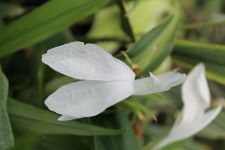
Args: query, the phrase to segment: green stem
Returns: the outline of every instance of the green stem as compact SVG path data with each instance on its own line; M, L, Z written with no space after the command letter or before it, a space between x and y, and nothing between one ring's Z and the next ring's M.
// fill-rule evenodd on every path
M130 58L125 51L121 51L122 54L126 59L130 66L134 65L133 64L132 60Z

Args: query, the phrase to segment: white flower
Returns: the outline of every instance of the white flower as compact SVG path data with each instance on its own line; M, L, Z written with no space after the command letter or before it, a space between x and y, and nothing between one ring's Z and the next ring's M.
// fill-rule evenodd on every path
M206 111L210 106L210 94L208 86L207 81L204 74L205 73L205 69L203 64L199 64L192 70L185 81L182 86L182 99L184 104L182 112L175 122L172 128L167 137L166 137L157 145L152 149L156 150L160 149L167 145L189 137L195 134L199 131L205 127L218 115L222 108L222 106L218 106L215 108L208 111Z
M68 84L61 87L46 99L45 104L51 110L62 115L58 120L62 121L75 119L85 117L95 116L103 111L107 108L123 100L132 95L140 95L166 91L175 86L183 82L185 78L184 74L168 72L159 76L155 76L151 75L150 77L136 80L134 72L124 63L94 44L85 44L82 42L73 42L48 50L49 51L42 56L42 61L55 70L65 75L78 79L85 80Z

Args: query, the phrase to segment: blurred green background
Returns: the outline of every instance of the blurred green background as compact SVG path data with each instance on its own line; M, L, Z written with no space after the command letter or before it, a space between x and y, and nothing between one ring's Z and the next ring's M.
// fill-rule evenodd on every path
M47 110L43 103L46 97L62 85L75 81L52 70L41 62L41 55L51 48L73 41L81 41L97 44L133 67L138 77L147 76L150 71L157 74L172 70L188 73L195 64L203 61L206 66L213 103L217 100L224 105L225 89L225 1L220 0L113 0L0 0L0 60L1 64L0 81L0 150L14 149L23 150L149 150L156 142L167 134L182 106L179 86L167 92L153 95L132 97L108 109L96 117L86 118L73 121L63 122L57 121L58 115ZM218 117L206 128L193 137L166 147L165 150L225 150L225 114L223 110ZM131 60L131 65L120 51L125 51Z

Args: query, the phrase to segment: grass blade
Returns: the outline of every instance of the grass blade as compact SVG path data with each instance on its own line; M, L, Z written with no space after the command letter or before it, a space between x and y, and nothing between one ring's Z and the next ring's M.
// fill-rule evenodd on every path
M213 44L196 42L192 41L184 40L177 40L176 43L174 51L174 55L175 54L186 56L204 61L210 62L212 63L216 63L221 65L225 65L225 46L223 45Z
M223 65L216 64L203 61L199 61L198 59L194 59L190 57L179 55L173 55L173 59L176 64L188 69L190 69L192 68L197 64L201 62L203 62L205 64L206 68L206 76L210 79L217 82L225 85L225 78L224 73L225 75L225 69Z
M142 70L144 74L148 73L150 70L152 71L158 67L162 62L170 53L174 45L175 40L176 36L176 33L179 21L179 8L180 7L176 6L176 10L174 16L169 18L160 25L152 30L150 31L134 44L128 52L128 55L132 58L134 62L140 65Z
M36 9L19 19L0 29L0 58L6 55L14 52L20 49L31 45L41 41L67 28L74 23L95 12L105 5L109 0L65 0L67 1L61 0L55 1L49 1L45 4Z
M25 130L29 130L40 134L61 134L82 135L90 136L95 135L112 135L119 134L125 131L127 129L108 129L82 123L75 121L73 121L61 122L57 120L58 116L58 115L52 113L38 108L27 104L22 103L18 101L11 99L10 98L8 107L11 120L13 125L23 129Z

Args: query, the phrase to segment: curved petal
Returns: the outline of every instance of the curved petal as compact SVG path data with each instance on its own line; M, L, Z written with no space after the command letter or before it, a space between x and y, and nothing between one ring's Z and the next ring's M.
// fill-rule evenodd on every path
M178 117L173 126L170 132L167 137L158 144L154 149L160 149L165 146L169 144L189 137L193 135L205 127L218 115L222 108L222 106L219 106L207 112L204 111L209 108L210 104L210 95L208 86L207 81L204 74L205 72L204 66L203 64L199 64L190 72L182 87L182 97L184 105L181 115Z
M173 143L174 142L182 140L191 136L195 134L204 128L213 120L214 120L221 110L222 108L222 106L218 106L218 107L213 109L209 111L200 118L195 118L197 119L193 122L183 123L178 123L174 125L170 132L168 136L161 141L158 145L153 148L153 150L157 150L162 148L169 144Z
M182 98L184 105L182 112L183 113L182 122L188 122L195 121L197 117L203 116L205 109L209 108L210 104L210 94L208 86L207 81L204 74L205 73L205 69L203 64L199 64L190 72L187 78L182 87Z
M126 64L119 60L115 58L110 54L105 51L101 48L96 45L92 44L85 44L82 42L72 42L49 50L46 54L42 55L42 61L53 69L63 74L74 78L86 80L90 80L111 81L129 81L134 80L135 76L133 72Z
M135 95L143 95L148 94L157 93L169 90L172 87L176 86L180 84L185 80L186 76L185 74L169 72L167 72L167 73L156 76L150 73L151 76L146 78L135 80L134 84L135 90L134 96Z
M103 111L107 108L119 102L133 94L133 82L107 81L80 81L65 85L60 88L46 99L45 103L48 108L53 111L59 114L63 115L63 117L60 117L59 120L70 120L73 118L78 118L95 116Z

